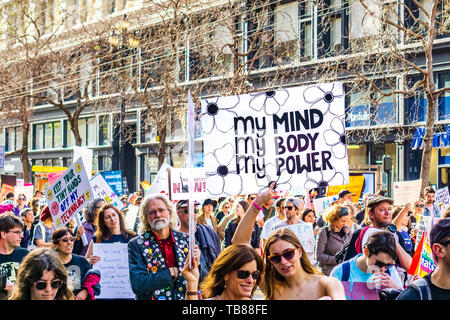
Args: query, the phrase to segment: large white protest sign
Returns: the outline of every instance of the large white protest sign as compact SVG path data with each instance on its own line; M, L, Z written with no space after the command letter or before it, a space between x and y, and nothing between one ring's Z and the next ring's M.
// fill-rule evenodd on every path
M148 191L149 194L158 193L162 193L168 196L169 194L168 169L169 171L170 166L165 163L163 163L152 183Z
M203 168L170 168L170 177L169 181L170 191L170 200L187 200L191 198L197 200L206 198L206 191L205 172ZM189 177L192 169L193 180L192 183L193 190L192 191L193 193L190 197L190 189L189 191L190 184Z
M84 164L87 175L90 180L92 173L92 172L93 150L91 149L82 147L74 146L73 151L73 160L77 159L81 157Z
M313 199L314 210L317 216L318 215L322 215L325 210L330 207L331 207L332 203L336 201L338 198L338 196L336 195L334 196L325 197L321 198L317 198Z
M418 246L425 231L429 234L433 225L433 224L437 223L438 220L431 216L426 216L419 214L417 216L416 227L417 231L415 247L416 250Z
M449 191L447 186L444 188L443 188L436 190L435 197L435 202L439 204L440 203L447 204L447 206L450 202L450 196Z
M97 299L134 299L135 296L131 288L129 275L128 252L127 244L118 243L112 244L107 244L93 243L93 255L100 256L100 261L94 265L94 269L99 270L101 274L100 287L101 285L101 294L95 298Z
M15 201L16 200L17 200L19 195L22 194L24 194L26 198L27 201L29 201L33 199L34 191L34 186L32 185L24 185L20 186L16 185L14 188Z
M394 205L405 205L407 202L412 204L419 199L420 195L421 187L421 179L417 180L405 181L400 181L394 182L393 187L393 191Z
M234 96L211 98L202 100L201 119L204 143L206 183L209 196L248 194L258 192L267 187L270 181L277 181L277 190L308 189L349 183L347 151L345 131L345 109L343 88L341 82L303 87L298 87Z
M131 204L129 204L125 216L125 225L129 230L133 230L136 222L136 218L138 217L139 211L139 207Z
M94 198L101 198L105 200L109 204L113 205L120 211L125 207L124 205L116 193L112 189L109 185L105 180L101 174L97 174L97 175L93 177L90 181L91 186Z
M64 226L79 213L82 208L86 207L89 202L92 198L92 190L81 158L78 158L62 175L45 192L46 199L56 228L59 228Z

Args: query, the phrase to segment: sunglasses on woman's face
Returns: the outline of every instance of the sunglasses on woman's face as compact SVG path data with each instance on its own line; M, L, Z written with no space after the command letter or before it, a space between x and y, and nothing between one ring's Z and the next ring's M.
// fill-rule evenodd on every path
M273 254L269 256L268 255L268 260L274 264L278 264L281 263L281 258L283 257L287 260L292 260L295 254L295 250L294 248L290 248L283 251L283 252L281 255L277 254Z
M66 243L70 241L70 242L74 242L75 240L75 238L73 237L69 237L71 238L63 238L59 240L62 241Z
M258 278L259 272L257 271L252 272L244 270L238 270L237 273L237 277L240 279L246 279L251 275L254 280L256 280Z
M393 263L387 263L387 264L382 262L378 260L376 260L375 265L381 269L381 268L386 267L384 268L388 269L394 265Z
M424 204L416 204L415 207L419 208L423 208L424 206Z
M18 198L18 200L26 201L25 200L27 199L23 198Z
M45 289L47 286L47 282L43 281L39 281L34 284L36 289L40 291ZM52 289L58 289L61 287L62 283L62 281L60 280L54 280L56 281L52 281L51 286Z

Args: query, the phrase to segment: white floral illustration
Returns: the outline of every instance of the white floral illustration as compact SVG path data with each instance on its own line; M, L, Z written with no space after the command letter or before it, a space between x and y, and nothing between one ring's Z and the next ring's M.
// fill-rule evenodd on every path
M339 90L334 83L328 84L315 85L307 88L303 93L304 101L310 104L311 108L315 108L320 110L324 116L326 114L329 112L336 116L343 116L345 112L344 110L339 110L335 104L332 104L336 98L344 98L344 93Z
M331 121L330 125L330 129L325 130L323 136L325 141L327 145L331 147L331 151L334 157L340 159L344 159L347 154L347 141L345 133L345 126L344 121L340 118L336 117Z
M285 89L280 89L276 91L271 91L256 93L251 93L250 96L252 97L249 104L250 108L256 111L260 111L263 109L266 114L270 116L279 112L280 108L284 105L289 97L289 92Z
M202 131L204 134L208 134L212 132L214 128L223 133L230 131L233 127L234 123L233 119L238 116L236 112L232 110L239 104L239 96L231 97L236 100L232 102L230 107L226 107L220 106L225 102L219 103L220 98L210 99L205 99L202 103L203 107L202 110L201 119ZM227 101L230 99L228 97Z
M281 170L280 175L277 175L276 166L270 163L265 166L266 173L264 178L260 179L256 173L255 178L260 192L267 188L270 182L275 181L276 183L276 188L280 190L290 190L293 188L289 182L292 178L292 174L289 174L286 169Z

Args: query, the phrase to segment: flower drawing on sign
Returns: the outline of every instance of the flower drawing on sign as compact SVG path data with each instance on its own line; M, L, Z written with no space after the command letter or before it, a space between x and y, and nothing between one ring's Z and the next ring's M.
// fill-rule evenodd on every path
M347 140L345 132L345 128L344 121L340 118L336 117L331 121L330 125L330 129L325 130L323 134L324 139L326 144L331 147L331 151L333 154L333 156L339 159L344 159L347 154Z
M291 190L293 186L289 183L292 177L292 174L289 174L286 169L282 169L279 176L277 173L277 169L275 165L268 163L265 167L265 174L263 178L260 178L261 173L256 173L255 176L259 190L260 193L266 188L267 188L270 182L275 181L276 183L276 188L280 190Z
M329 112L336 116L343 116L345 112L344 110L339 110L339 107L334 104L335 99L343 99L344 95L340 88L337 87L335 83L330 84L316 85L309 87L303 92L304 101L311 105L310 108L314 108L320 110L324 116L326 114Z
M333 167L333 171L329 170L325 171L313 172L307 174L307 179L304 186L305 189L322 188L329 186L338 185L343 185L345 181L344 175L340 172L337 172Z
M257 93L250 94L251 98L249 105L252 109L259 112L263 109L265 113L269 116L278 113L280 109L286 102L289 97L289 92L285 89L280 89L276 91L269 91Z
M205 99L202 103L202 111L201 118L202 132L205 134L209 134L215 129L223 133L230 131L234 127L234 123L233 118L238 117L237 112L233 111L240 102L239 96L234 96L232 97L227 97L227 99L222 98L219 103L219 98L211 99Z
M210 171L205 172L207 191L212 195L219 195L223 194L232 195L236 195L242 193L243 187L243 181L241 176L237 174L236 170L232 170L233 161L235 161L235 155L232 144L228 143L220 148L213 151L213 152L205 154L205 163ZM216 169L213 171L210 169Z

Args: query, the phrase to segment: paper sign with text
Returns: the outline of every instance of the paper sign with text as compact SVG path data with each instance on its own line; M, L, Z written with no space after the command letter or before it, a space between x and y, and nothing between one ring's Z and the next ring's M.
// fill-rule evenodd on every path
M95 198L102 198L109 204L113 205L120 211L125 207L124 205L118 196L112 189L104 179L101 174L97 174L97 175L93 177L90 181L90 183L94 197Z
M34 193L34 187L33 185L29 185L25 186L26 185L20 186L15 185L14 190L15 200L17 200L20 194L24 194L26 198L27 204L28 202L28 201L32 200Z
M350 175L349 178L349 184L345 185L333 186L329 186L327 189L327 196L331 196L338 195L340 191L344 190L348 190L352 193L356 195L354 196L353 197L353 202L358 202L358 200L361 196L361 193L363 189L364 183L364 176L354 176Z
M257 193L267 187L270 181L277 181L277 190L284 191L295 189L310 189L322 186L344 185L349 183L348 161L345 131L345 104L342 82L301 87L284 88L274 91L258 92L236 96L215 97L202 100L201 120L204 145L204 163L208 196L213 197Z
M128 251L128 245L121 243L108 244L94 243L93 246L93 255L100 256L100 261L95 264L93 268L100 271L101 275L100 285L101 287L101 294L95 298L98 299L134 299L135 295L131 288L129 274Z
M170 166L165 163L163 163L152 183L148 191L149 194L160 193L162 193L168 196L169 194L168 169L169 171Z
M52 218L56 228L60 228L64 226L89 203L93 196L89 180L84 168L83 161L79 157L64 173L60 178L45 191L46 200L49 206Z
M170 200L189 200L189 177L191 169L187 168L170 168ZM206 198L206 186L204 168L192 168L193 180L193 195L194 199L202 199Z
M313 199L314 210L317 216L322 215L325 210L330 207L331 207L332 203L336 201L338 198L338 196L328 196L330 197L326 197Z
M435 197L435 201L437 204L441 203L445 204L449 204L450 202L450 196L448 188L448 186L444 187L446 188L443 188L436 190Z
M75 146L73 148L73 160L77 159L81 157L84 164L87 175L89 179L92 177L92 170L93 154L93 150L85 147L81 147Z
M419 180L405 181L400 181L394 182L393 187L393 193L394 205L404 205L408 202L412 204L419 199L420 195L422 180L418 179Z

